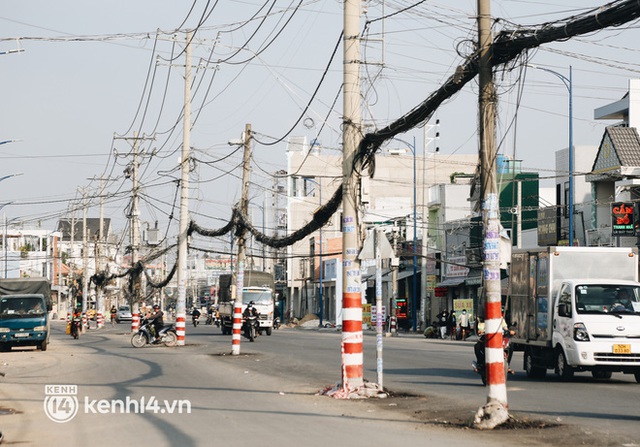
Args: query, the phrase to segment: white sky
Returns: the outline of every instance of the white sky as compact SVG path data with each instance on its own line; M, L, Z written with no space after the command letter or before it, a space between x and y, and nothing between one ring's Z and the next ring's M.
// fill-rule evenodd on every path
M341 97L334 103L342 81L342 44L306 115L295 125L322 78L342 29L342 1L304 0L295 14L291 11L300 2L266 2L257 0L208 2L191 2L156 0L94 2L81 1L5 0L0 15L0 52L21 48L24 53L0 55L0 83L3 87L0 114L0 141L20 140L0 145L0 176L24 173L0 182L0 203L13 202L2 209L8 219L53 229L56 219L69 216L70 203L82 196L78 189L86 187L88 196L97 196L100 183L89 178L112 177L106 189L105 216L114 219L116 230L123 228L132 184L123 174L131 144L113 135L132 137L135 131L154 139L141 143L141 150L154 156L144 157L140 171L143 194L141 221L158 223L173 239L179 210L174 207L176 170L182 137L181 109L184 91L184 30L195 28L204 13L193 47L192 63L208 69L194 69L191 143L197 166L191 178L193 218L205 227L216 228L230 216L231 205L239 199L241 150L225 160L218 161L235 150L227 142L238 138L248 122L260 142L271 142L289 135L318 137L324 147L340 148ZM373 22L370 29L373 39L362 47L362 59L370 63L362 68L366 121L380 128L407 112L440 86L467 54L476 38L475 0L410 2L387 0L383 9L389 15L417 2L421 4L384 22ZM605 125L613 123L593 121L593 109L621 98L627 90L628 79L638 76L638 22L625 27L543 47L530 54L530 63L568 75L568 66L573 65L574 145L598 145ZM555 151L568 145L568 92L558 77L530 68L523 83L518 69L497 77L500 113L498 135L501 151L523 161L523 170L539 170L542 177L554 177ZM474 81L435 114L440 121L438 146L442 154L477 152L477 85ZM514 24L530 25L569 16L605 2L582 0L525 1L493 0L492 14ZM266 173L285 168L286 139L276 145L254 145L253 182L268 187L273 183ZM368 19L380 17L382 1L368 2ZM423 144L422 128L403 136L408 142L415 136L421 153ZM98 217L98 199L92 199L89 217ZM264 193L255 187L253 195L260 203ZM169 228L169 215L173 212L174 220ZM497 29L510 26L501 21Z

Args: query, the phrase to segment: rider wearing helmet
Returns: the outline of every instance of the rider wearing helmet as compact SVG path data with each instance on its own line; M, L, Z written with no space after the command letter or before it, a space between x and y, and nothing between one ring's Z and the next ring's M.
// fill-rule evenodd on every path
M156 341L159 340L159 336L160 330L164 327L163 316L163 311L161 310L159 305L155 304L153 307L153 312L148 318L154 329Z
M257 317L259 313L255 307L255 303L254 301L250 301L247 306L243 313L244 318L245 317L251 316L255 316Z

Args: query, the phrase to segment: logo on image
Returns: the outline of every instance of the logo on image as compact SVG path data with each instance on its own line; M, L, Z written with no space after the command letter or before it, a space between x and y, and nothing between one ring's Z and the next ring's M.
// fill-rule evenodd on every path
M53 421L59 423L65 423L74 418L78 411L79 405L77 397L78 388L77 385L45 385L45 391L44 410L46 415Z

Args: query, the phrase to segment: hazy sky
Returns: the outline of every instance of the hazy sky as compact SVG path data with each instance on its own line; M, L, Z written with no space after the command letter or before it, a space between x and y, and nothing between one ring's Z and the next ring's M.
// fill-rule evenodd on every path
M241 153L227 143L238 138L248 122L255 133L252 195L261 204L264 188L273 185L269 174L284 167L287 136L317 137L323 146L340 150L342 59L342 3L336 0L183 2L162 0L91 2L81 1L5 0L0 15L0 52L21 49L21 53L0 55L0 83L3 87L0 121L0 141L19 140L0 145L0 176L23 173L0 182L0 205L9 220L53 229L56 219L69 216L71 205L78 204L84 187L91 206L89 216L98 217L100 182L91 178L110 178L105 184L105 215L114 220L116 230L123 228L130 201L131 181L123 175L131 155L133 133L146 137L140 142L141 221L156 222L171 238L175 237L178 200L176 193L177 167L182 138L182 107L184 100L185 31L198 28L192 43L192 145L194 161L191 179L192 212L199 224L215 228L229 217L231 206L239 199ZM361 48L365 123L377 129L407 112L441 85L470 52L476 39L475 0L413 2L398 0L365 2L370 26L362 28L368 38ZM569 76L568 66L573 66L574 138L575 145L598 145L606 122L593 121L593 109L621 98L627 91L628 80L638 76L638 22L627 26L543 47L529 54L528 62ZM554 178L555 151L568 145L568 90L555 75L532 68L523 73L521 60L496 76L500 111L498 135L500 151L523 161L523 169L539 171L542 177ZM434 118L440 119L438 146L442 154L477 152L477 85L475 81L441 107ZM495 30L541 23L577 14L605 2L581 0L514 1L494 0L491 14L500 19ZM415 136L420 154L424 148L423 128L402 136L409 142ZM377 21L383 12L390 18Z

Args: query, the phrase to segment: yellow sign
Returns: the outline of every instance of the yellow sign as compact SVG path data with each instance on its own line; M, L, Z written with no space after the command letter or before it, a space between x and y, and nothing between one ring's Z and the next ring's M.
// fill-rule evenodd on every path
M363 307L362 323L365 324L371 325L372 321L371 315L371 311L372 305L370 304L364 304Z

